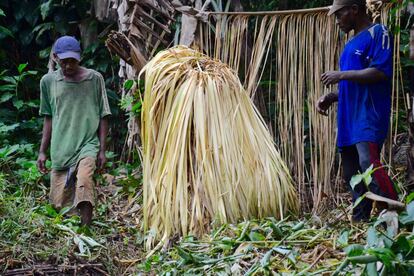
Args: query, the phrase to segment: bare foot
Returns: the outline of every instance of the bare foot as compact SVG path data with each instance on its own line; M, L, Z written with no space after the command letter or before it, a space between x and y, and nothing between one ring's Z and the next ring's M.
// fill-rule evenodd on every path
M78 204L78 207L81 219L81 225L91 226L92 219L93 207L91 203L86 201Z

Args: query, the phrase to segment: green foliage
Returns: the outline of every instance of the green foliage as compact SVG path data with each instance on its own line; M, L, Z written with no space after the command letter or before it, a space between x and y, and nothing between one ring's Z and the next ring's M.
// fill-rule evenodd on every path
M38 72L34 70L28 70L28 63L20 64L16 67L16 74L11 75L9 71L5 70L0 73L0 90L2 93L0 97L0 145L9 145L25 143L35 143L38 141L32 138L39 138L40 119L36 117L38 106L38 99L31 99L27 97L27 91L29 91L33 79L37 78Z
M172 248L164 252L157 252L137 266L138 271L148 272L165 275L227 275L231 274L244 275L269 275L273 272L291 275L412 275L414 266L412 253L414 237L412 233L404 232L394 237L383 229L383 219L369 226L361 225L354 227L339 225L319 228L312 225L310 221L278 221L270 218L262 220L252 220L233 225L223 225L213 230L210 235L199 239L192 236L185 237ZM312 258L306 262L309 252L319 252L317 248L324 248L332 246L332 238L339 237L342 243L333 244L334 249L328 250L344 250L345 256L338 252L333 252L329 254L323 253L318 257L314 253ZM259 238L252 238L249 233L260 233ZM357 236L364 236L363 240L355 238Z
M247 221L234 225L223 225L217 229L213 230L209 236L199 240L191 236L185 238L165 254L159 253L153 256L137 267L147 272L157 272L164 275L175 274L201 275L205 274L212 275L228 275L230 271L234 274L249 275L266 275L285 266L286 272L299 271L300 259L295 242L300 239L306 246L313 247L314 237L310 237L315 233L306 223L298 222L277 221L272 218L267 219ZM241 262L248 263L248 267L240 267ZM322 235L329 234L324 230L320 230Z
M142 106L142 96L140 91L143 91L142 82L140 83L134 80L126 80L124 83L124 90L126 91L133 90L132 93L125 96L121 99L120 104L120 108L125 111L127 111L133 114L137 117L140 117Z
M113 256L129 259L133 258L142 246L142 234L135 226L130 223L134 218L125 214L123 210L127 210L126 206L134 199L139 204L141 200L137 189L130 188L124 193L124 187L138 186L129 182L140 183L140 175L135 173L131 165L117 164L117 169L108 172L120 179L110 187L118 192L114 194L105 191L109 186L102 178L98 179L100 189L96 210L92 227L81 227L79 215L70 215L71 208L64 208L59 211L53 208L48 202L48 179L40 175L33 160L36 155L32 144L6 146L0 149L0 261L0 274L4 274L5 270L23 267L31 263L66 264L74 263L73 256L77 261L105 263L104 269L111 275L121 275L124 267L117 265Z
M35 187L41 183L42 175L38 170L36 164L33 160L36 155L33 144L23 144L19 145L8 146L6 145L0 148L0 165L1 169L0 172L1 174L7 176L9 181L13 181L15 185L12 190L15 191L19 190L24 195L30 193Z
M414 203L412 200L407 206L406 211L402 212L400 216L400 222L404 225L410 225L414 224Z
M14 37L11 31L5 27L0 25L0 34L4 36L7 36ZM0 10L0 16L5 16L5 14L3 10L1 8Z
M411 203L414 199L414 192L410 193L406 198L406 204L407 204Z
M370 164L372 165L368 168L367 168L365 172L361 174L357 174L353 176L352 177L350 181L350 185L353 190L354 190L356 185L357 185L363 181L363 182L367 187L371 184L372 180L372 176L371 175L378 169L373 169L373 164Z
M119 179L118 185L122 187L122 192L127 195L131 198L135 196L138 190L142 189L142 177L140 169L141 165L139 160L131 163L123 164L121 162L117 162L117 166L112 170L112 174L116 177L121 177L119 176L126 175Z
M404 1L393 0L394 4L393 8L391 9L390 16L390 22L392 23L390 27L394 34L400 34L400 45L401 61L401 65L405 73L407 72L407 69L413 67L414 63L409 57L410 55L410 49L409 45L410 37L410 29L414 22L412 15L407 14L403 13L401 17L401 24L399 25L393 24L399 10L405 10L409 3L414 3L414 0L402 0ZM406 81L404 82L408 84L407 77L409 74L402 74Z
M412 252L414 248L413 237L412 233L404 232L394 237L393 234L394 230L389 230L394 226L389 226L385 234L382 225L387 219L378 219L373 225L368 228L367 235L366 244L356 244L350 245L344 248L347 257L338 268L333 275L345 274L353 272L358 266L362 266L364 272L363 275L395 275L399 274L404 275L413 275L414 271L414 263L413 265L414 255ZM375 263L380 263L383 265L379 266Z

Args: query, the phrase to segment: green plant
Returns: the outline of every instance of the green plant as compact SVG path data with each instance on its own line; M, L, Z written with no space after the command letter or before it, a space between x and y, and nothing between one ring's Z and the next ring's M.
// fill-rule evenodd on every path
M38 107L38 100L27 98L25 94L26 88L26 81L35 77L39 72L32 70L27 70L28 63L18 65L16 69L17 73L16 75L11 75L9 71L5 70L0 73L0 92L2 92L0 99L0 141L3 145L12 144L24 140L26 141L23 136L28 136L27 131L33 131L32 127L35 127L34 132L36 133L38 122L36 118L32 117ZM18 139L11 139L12 135Z
M414 221L414 203L407 207L407 212L399 216L387 215L382 216L368 228L366 240L366 244L348 244L347 240L341 242L347 257L337 269L333 275L337 275L353 270L360 265L363 269L362 275L386 275L391 273L393 275L413 275L414 271L414 235L410 232L402 232L397 234L398 229L395 229L395 223L392 223L392 220L398 220L405 225L413 225ZM384 224L388 226L384 230Z
M367 191L370 191L369 186L372 182L373 178L372 179L372 174L377 170L381 168L381 167L374 168L374 164L371 164L365 171L365 172L352 176L350 183L351 189L355 190L355 187L361 183L367 187ZM367 194L366 192L365 194L359 197L354 203L353 208L354 208L358 205L366 198Z
M0 26L0 34L7 36L9 36L13 37L13 35L11 31L7 28L1 25ZM4 17L5 15L4 11L1 8L0 10L0 17Z
M364 173L354 175L351 179L350 184L351 188L354 189L356 185L357 185L362 182L363 182L368 188L372 181L372 176L371 176L378 168L373 169L374 165L372 164L368 167Z
M133 115L137 117L139 117L141 113L142 105L142 96L140 92L143 88L143 83L138 81L132 80L129 79L124 82L124 90L128 91L133 90L132 93L128 94L122 98L119 105L122 110L127 111Z

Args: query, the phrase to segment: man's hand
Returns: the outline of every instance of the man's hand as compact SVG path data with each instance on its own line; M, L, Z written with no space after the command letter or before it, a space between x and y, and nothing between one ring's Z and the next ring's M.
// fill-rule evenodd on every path
M37 166L40 172L44 174L48 173L48 171L45 164L46 164L47 157L46 153L50 143L52 128L52 117L48 116L44 116L44 123L43 127L41 145L39 150L39 154L37 162Z
M321 114L325 116L328 116L327 110L329 109L332 104L338 100L338 94L336 93L331 93L324 95L318 99L317 104L317 111Z
M103 169L105 165L107 160L106 158L105 151L99 151L97 158L97 166L99 170L102 170Z
M37 162L37 166L39 170L42 174L44 174L48 173L48 171L46 167L46 162L47 158L46 154L41 152L38 157Z
M323 73L321 77L321 80L324 85L327 86L338 83L342 78L342 73L344 72L338 71L329 71L324 73Z

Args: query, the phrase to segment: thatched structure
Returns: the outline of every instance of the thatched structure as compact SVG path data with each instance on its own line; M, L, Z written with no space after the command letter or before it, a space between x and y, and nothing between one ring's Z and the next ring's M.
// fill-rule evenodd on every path
M185 236L191 234L199 237L210 231L213 221L219 224L234 223L246 219L273 217L279 220L298 213L299 205L297 193L288 168L275 146L273 139L260 114L234 71L228 65L185 46L177 46L160 52L145 66L141 74L145 74L145 88L141 119L143 146L143 210L145 230L155 234L147 239L148 249L156 241L161 239L164 244L174 235Z
M327 207L328 200L334 196L343 185L340 182L338 160L335 155L336 127L335 112L331 112L328 119L318 114L315 107L316 101L320 96L338 88L334 87L325 88L320 81L321 74L337 68L341 50L347 38L341 35L333 17L327 17L327 8L303 10L264 12L222 12L210 13L209 24L215 26L215 32L208 26L202 29L202 46L208 54L227 63L236 70L245 81L245 87L252 97L259 97L265 94L267 103L274 103L275 116L270 118L267 125L274 130L274 137L285 161L289 164L301 195L303 206L316 212L320 212ZM394 52L395 62L393 88L393 104L395 112L399 110L398 106L400 97L398 93L401 89L401 69L399 63L399 35L395 39ZM379 5L378 0L374 6L370 5L377 21L387 24L392 4ZM390 142L397 134L398 120L393 120L399 116L391 117ZM260 79L275 80L276 84L270 84L266 87L259 86ZM399 13L394 20L399 21ZM387 151L391 152L391 142ZM250 50L248 41L252 41Z
M235 12L207 12L208 2L195 1L192 6L184 5L177 0L169 1L130 1L112 1L118 9L120 32L110 36L108 40L108 48L123 58L120 74L124 79L135 79L140 68L158 49L175 44L193 45L209 55L229 64L233 69L238 71L245 88L254 99L266 119L266 123L273 133L276 144L289 167L300 192L302 203L309 202L308 208L320 213L326 206L326 199L335 198L340 185L331 185L339 182L338 160L335 154L335 112L331 112L328 119L315 114L315 102L319 96L331 90L323 87L319 79L323 71L337 69L339 54L346 38L340 35L333 18L327 16L327 8L293 11L282 11L257 13ZM393 106L396 111L402 97L397 93L402 89L399 59L399 38L395 37L395 64L393 88ZM369 1L375 18L387 24L390 9L390 5L381 4L384 1ZM130 132L127 145L130 149L140 147L138 121L134 118L129 124ZM398 120L391 119L390 142L396 136ZM177 18L180 27L173 34L171 27ZM259 83L263 79L269 80L266 85ZM394 19L399 23L399 12Z

